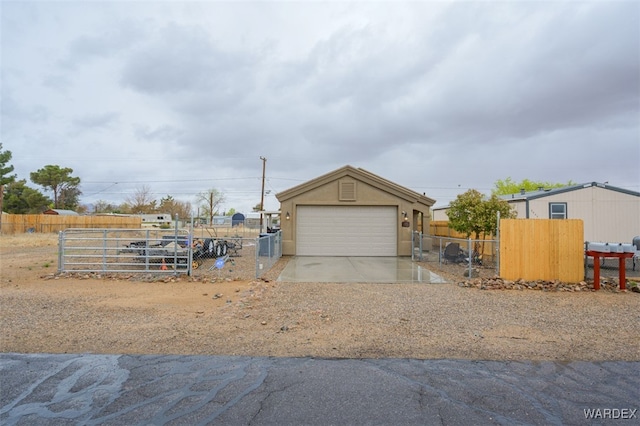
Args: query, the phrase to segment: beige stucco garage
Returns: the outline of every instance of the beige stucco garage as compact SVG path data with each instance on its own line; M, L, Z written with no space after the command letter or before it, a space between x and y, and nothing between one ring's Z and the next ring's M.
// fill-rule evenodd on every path
M427 230L431 207L436 201L360 168L346 166L284 191L275 195L281 204L283 255L314 256L410 256L412 232Z

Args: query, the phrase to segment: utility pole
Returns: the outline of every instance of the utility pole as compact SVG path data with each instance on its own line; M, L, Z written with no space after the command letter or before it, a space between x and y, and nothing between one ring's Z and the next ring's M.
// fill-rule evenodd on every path
M262 186L261 195L260 212L261 210L260 217L260 232L263 232L263 220L264 202L264 195L265 179L266 163L267 159L264 157L260 156L260 160L261 159L263 163L262 170Z

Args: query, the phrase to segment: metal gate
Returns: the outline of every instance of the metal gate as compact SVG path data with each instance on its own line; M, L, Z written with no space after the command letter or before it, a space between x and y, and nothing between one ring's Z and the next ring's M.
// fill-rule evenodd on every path
M193 253L191 249L191 237L189 233L183 230L141 229L67 229L59 233L58 271L63 272L118 272L137 273L141 272L168 273L190 273Z
M58 272L183 274L192 275L197 268L199 274L205 274L210 271L224 268L225 263L231 258L230 264L236 263L246 264L246 270L252 275L241 278L246 279L257 278L268 271L282 255L282 241L280 232L261 235L257 238L243 238L238 236L210 237L197 237L185 229L157 229L67 229L59 233Z

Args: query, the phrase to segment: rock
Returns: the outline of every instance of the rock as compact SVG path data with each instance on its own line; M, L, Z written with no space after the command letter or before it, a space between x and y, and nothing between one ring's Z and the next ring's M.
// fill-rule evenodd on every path
M479 275L479 273L477 269L472 269L470 274L468 268L463 274L464 277L471 277L469 278L478 277Z
M520 279L515 281L505 280L497 276L490 278L474 278L470 280L461 281L456 284L460 287L475 288L483 290L536 290L546 292L567 292L594 291L593 285L583 281L576 283L567 283L557 280L549 281L545 280L527 281ZM605 281L601 286L602 290L614 292L618 292L618 285L609 281ZM640 286L634 282L630 282L627 287L629 291L640 292Z

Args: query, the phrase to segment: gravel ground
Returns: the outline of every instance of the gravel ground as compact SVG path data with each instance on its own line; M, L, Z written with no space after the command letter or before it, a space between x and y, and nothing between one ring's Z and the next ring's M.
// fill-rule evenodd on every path
M569 293L561 292L499 290L489 291L460 287L461 273L457 265L443 265L427 261L424 265L450 280L445 284L347 284L285 283L275 281L288 259L282 259L260 280L247 275L255 266L255 257L239 257L223 271L211 271L204 265L194 277L73 274L59 276L55 272L56 248L55 239L0 236L1 271L0 292L0 351L32 353L186 354L371 358L394 357L428 359L447 358L489 360L640 360L640 342L637 325L640 321L640 294L610 291ZM490 269L480 269L480 275L492 276L495 272Z

